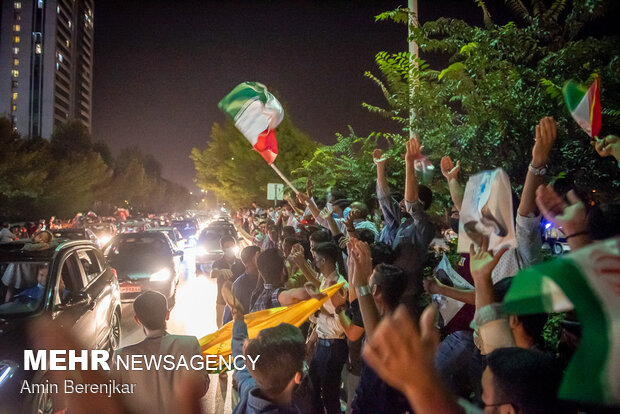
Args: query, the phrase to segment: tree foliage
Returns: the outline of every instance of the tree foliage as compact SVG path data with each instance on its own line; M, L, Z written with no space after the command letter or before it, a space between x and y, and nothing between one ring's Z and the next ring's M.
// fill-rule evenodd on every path
M142 154L139 149L133 148L122 151L120 156L115 160L106 144L101 142L93 143L87 129L81 123L72 121L57 126L50 140L20 138L7 118L0 118L0 177L0 217L7 219L36 219L53 215L63 218L71 217L81 211L94 210L101 214L111 214L114 206L128 207L143 213L148 212L179 211L189 207L190 201L188 190L161 177L161 166L152 156Z
M213 191L218 199L227 201L232 207L240 207L256 201L265 205L267 202L266 198L267 184L282 182L276 173L271 169L257 152L252 150L246 138L237 130L232 121L228 120L223 124L214 123L211 132L211 136L205 149L193 148L190 158L194 161L196 172L196 183L203 189ZM296 127L286 115L276 131L279 155L275 163L282 172L287 175L301 164L302 160L310 158L318 144Z
M559 138L549 163L550 174L567 176L580 185L590 188L596 183L597 192L612 195L620 188L615 162L598 157L589 144L589 138L572 119L562 99L561 86L571 78L587 84L595 72L602 78L603 134L618 133L620 125L620 37L613 35L596 37L585 32L589 25L604 16L617 3L609 0L506 1L506 5L515 13L515 21L502 25L495 24L484 1L476 0L485 20L484 27L473 26L462 20L443 17L420 25L407 9L401 8L380 14L376 20L391 20L399 24L415 22L410 31L422 54L443 55L449 63L443 67L432 67L420 57L412 60L408 52L395 53L380 52L375 56L379 74L368 71L364 74L381 89L385 103L362 103L369 112L392 120L400 125L404 134L387 136L394 184L401 189L404 181L400 156L404 151L405 138L409 137L410 115L414 114L411 126L421 138L425 153L439 170L439 159L445 154L461 161L465 175L497 167L505 168L516 188L523 182L531 155L535 125L542 116L551 115L559 122ZM340 136L334 146L322 147L296 171L298 177L311 176L326 184L343 182L353 198L366 197L373 193L374 170L370 153L381 135L374 133L367 137L356 137L352 131L348 137ZM439 207L449 203L445 181L438 173L431 182Z

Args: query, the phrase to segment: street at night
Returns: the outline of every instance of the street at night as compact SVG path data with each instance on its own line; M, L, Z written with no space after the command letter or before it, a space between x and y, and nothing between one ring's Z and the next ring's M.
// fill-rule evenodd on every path
M0 2L0 414L620 414L620 1L614 0L305 0L9 0Z

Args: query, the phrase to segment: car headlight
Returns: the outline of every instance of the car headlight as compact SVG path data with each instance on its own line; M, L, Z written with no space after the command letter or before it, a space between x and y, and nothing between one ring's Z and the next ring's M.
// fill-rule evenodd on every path
M199 247L197 250L197 254L203 256L207 254L208 253L206 248L202 247Z
M4 360L0 362L0 387L12 377L16 371L18 365L12 361Z
M110 241L111 237L112 236L106 235L104 235L99 238L101 245L105 245L106 244Z
M165 281L169 279L171 275L170 271L168 268L164 268L150 275L150 281L154 282L159 281Z

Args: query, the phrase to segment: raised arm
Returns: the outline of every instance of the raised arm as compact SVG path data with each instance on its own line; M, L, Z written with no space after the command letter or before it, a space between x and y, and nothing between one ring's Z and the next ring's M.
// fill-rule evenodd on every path
M536 189L543 183L543 179L546 172L546 166L550 152L553 146L557 136L557 128L555 120L551 117L546 117L541 119L535 130L535 143L532 150L532 158L528 170L521 197L521 201L518 210L518 214L523 217L527 217L537 212L535 200L536 198Z
M307 281L311 283L318 288L320 287L320 282L315 271L309 265L304 256L303 247L301 251L296 251L292 253L291 257L293 261L298 267L302 272Z
M383 214L384 220L386 226L394 226L400 224L401 215L400 214L400 208L397 202L392 199L390 192L389 184L387 180L386 171L386 165L387 157L382 156L382 153L380 149L375 149L373 153L373 160L377 169L377 182L376 193L378 202Z
M406 168L405 191L405 200L410 203L414 203L418 202L418 186L417 179L415 175L415 167L414 169L415 160L421 156L421 147L416 134L416 137L409 140L406 144L406 152L405 156Z
M449 190L453 203L457 210L461 210L464 192L464 190L458 181L458 174L460 170L460 161L457 161L456 166L454 164L452 160L449 156L444 156L441 160L441 170L448 183Z
M452 298L461 302L472 305L475 305L475 293L473 289L462 289L448 286L443 284L433 277L434 278L428 278L423 280L424 287L425 291L429 294L437 294Z
M365 330L370 337L379 323L379 314L368 285L368 281L372 273L372 261L370 251L370 247L365 243L355 239L351 239L351 245L350 252L355 262L355 268L353 273L350 272L351 279L351 283L356 291Z

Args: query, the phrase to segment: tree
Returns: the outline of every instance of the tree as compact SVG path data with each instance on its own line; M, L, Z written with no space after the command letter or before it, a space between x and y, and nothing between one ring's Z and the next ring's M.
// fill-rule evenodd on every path
M519 24L513 22L503 25L494 24L484 2L475 2L482 8L486 27L472 26L459 19L440 18L411 29L413 39L417 42L422 53L440 53L448 57L452 64L442 69L433 69L419 57L412 66L409 53L390 54L381 52L375 57L382 76L366 73L382 90L388 104L387 108L364 104L370 111L390 118L401 124L405 132L409 130L409 111L413 109L415 116L411 126L421 137L427 152L436 165L443 154L461 160L466 173L497 167L505 168L514 183L523 183L533 139L533 127L544 115L552 115L558 120L560 136L549 167L553 174L565 173L573 177L577 184L590 186L594 179L599 190L613 195L620 186L615 165L608 160L599 158L589 145L589 139L571 118L561 98L560 87L568 78L586 82L593 73L598 73L603 81L601 96L604 110L603 133L618 132L620 125L620 38L616 36L596 36L582 34L587 25L605 15L616 3L608 0L574 1L568 11L564 0L555 0L547 8L544 1L534 1L530 11L521 1L506 1L520 20ZM377 16L378 20L392 19L397 22L407 22L408 10L399 9ZM414 95L409 94L410 85L414 85Z
M265 205L267 184L273 182L282 182L276 173L269 167L258 153L252 150L247 140L237 129L230 120L221 125L215 122L211 131L211 137L204 150L193 148L190 157L194 162L196 171L196 183L205 190L212 190L219 199L228 201L233 208L251 204L253 200ZM276 130L278 145L279 155L275 163L284 174L290 174L292 170L298 167L304 159L310 158L317 146L315 142L293 125L289 117L285 117Z

